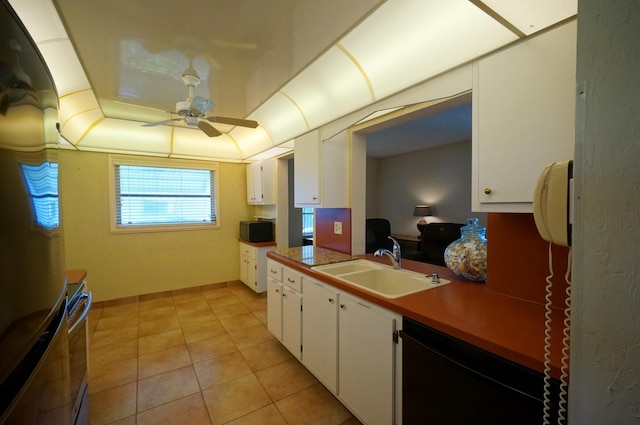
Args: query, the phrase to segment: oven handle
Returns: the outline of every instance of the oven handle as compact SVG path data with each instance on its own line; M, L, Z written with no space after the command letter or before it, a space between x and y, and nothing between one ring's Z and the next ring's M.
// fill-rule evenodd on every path
M74 323L70 327L68 332L73 333L80 324L85 320L89 313L91 307L92 301L92 292L84 292L80 297L81 299L84 298L86 299L84 311L82 313Z

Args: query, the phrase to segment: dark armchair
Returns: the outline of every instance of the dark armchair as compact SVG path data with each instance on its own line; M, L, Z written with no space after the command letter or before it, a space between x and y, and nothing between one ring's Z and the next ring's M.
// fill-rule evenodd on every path
M387 219L379 218L366 219L366 253L373 253L380 248L385 248L390 250L394 247L392 241L388 238L391 234L390 223Z
M421 261L438 265L445 266L444 257L444 252L448 245L461 237L460 228L465 224L453 223L428 223L425 227L421 235L420 249L419 251L408 254L407 258L413 260Z

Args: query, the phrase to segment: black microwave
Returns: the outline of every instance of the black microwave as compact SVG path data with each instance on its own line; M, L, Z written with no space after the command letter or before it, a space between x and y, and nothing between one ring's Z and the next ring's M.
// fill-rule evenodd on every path
M269 221L240 221L240 226L239 231L241 239L248 242L266 242L274 240L273 233L273 223Z

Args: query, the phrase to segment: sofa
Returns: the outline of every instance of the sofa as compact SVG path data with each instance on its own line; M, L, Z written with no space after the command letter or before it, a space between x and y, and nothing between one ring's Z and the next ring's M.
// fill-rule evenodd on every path
M444 223L431 223L427 224L422 232L418 250L407 254L405 258L412 260L420 261L443 266L446 266L444 259L444 252L448 245L461 237L460 229L466 224L442 222Z

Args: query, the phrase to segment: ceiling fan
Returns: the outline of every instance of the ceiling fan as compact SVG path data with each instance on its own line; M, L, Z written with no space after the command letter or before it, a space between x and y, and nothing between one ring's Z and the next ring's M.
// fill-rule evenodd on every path
M182 76L182 80L188 89L189 95L186 101L180 101L176 103L176 112L168 111L169 113L179 115L179 117L157 122L144 124L142 125L147 127L168 124L178 121L182 121L189 127L197 127L209 137L216 137L222 135L220 131L213 127L209 122L243 127L254 128L258 127L258 122L252 120L215 116L206 116L207 112L212 109L215 104L209 100L198 96L194 96L194 89L200 84L200 79L197 73L193 68L189 67L185 71Z

